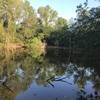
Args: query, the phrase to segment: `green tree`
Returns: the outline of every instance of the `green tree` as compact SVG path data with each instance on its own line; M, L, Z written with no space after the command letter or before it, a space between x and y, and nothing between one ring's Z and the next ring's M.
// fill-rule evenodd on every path
M57 29L62 28L65 26L67 26L68 22L67 24L67 20L61 17L58 17L56 21L56 25L55 26Z
M18 38L22 39L20 40L27 42L25 41L29 41L27 40L33 37L35 33L37 22L36 14L35 11L28 1L26 1L25 0L23 9L23 13L24 17L23 15L22 20L19 24L18 22L17 29L17 34Z
M99 21L100 15L99 16L100 11L100 7L93 8L89 9L91 8L88 8L88 2L85 2L83 6L81 3L78 7L77 5L77 11L76 9L77 15L76 22L73 24L71 29L74 31L72 32L74 37L74 42L76 46L76 47L87 48L92 48L99 47L100 43L99 39L100 37L99 33L100 31L100 19Z
M39 18L38 23L39 23L38 26L39 28L37 29L41 32L39 32L40 34L39 35L41 36L41 33L44 38L45 38L50 35L51 32L53 31L54 27L53 27L55 24L57 17L57 12L51 8L49 7L51 6L47 6L45 7L39 7L38 10L38 20Z
M45 7L39 7L38 10L39 17L40 17L42 22L44 26L49 26L47 25L53 24L57 17L57 12L54 10L49 7L51 6L47 6Z

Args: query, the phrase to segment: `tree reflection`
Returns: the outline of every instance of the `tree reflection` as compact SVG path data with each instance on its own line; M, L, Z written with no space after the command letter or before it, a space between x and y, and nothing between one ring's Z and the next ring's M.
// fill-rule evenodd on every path
M49 57L49 55L44 55L46 56L41 55L34 59L35 58L28 54L27 51L22 49L23 50L12 51L14 52L8 52L6 51L7 54L4 54L4 52L1 52L0 55L0 80L4 78L4 76L7 76L6 86L2 85L0 85L0 100L11 100L21 91L27 90L28 86L32 83L32 80L36 80L35 81L38 86L42 86L45 87L49 85L53 86L51 87L55 87L54 81L55 82L64 82L70 85L74 85L73 84L77 85L80 91L82 90L84 91L88 81L92 82L94 90L98 92L100 91L100 78L97 67L86 67L84 63L84 62L77 63L77 65L73 60L73 64L72 62L68 62L64 60L64 62L63 62L59 60L56 63L56 61L59 57L59 54L58 57L58 58ZM71 84L67 79L71 79L73 80ZM64 59L63 57L62 61ZM55 53L57 54L59 53ZM60 56L61 58L61 55ZM65 58L66 60L66 57ZM59 61L59 64L58 62Z

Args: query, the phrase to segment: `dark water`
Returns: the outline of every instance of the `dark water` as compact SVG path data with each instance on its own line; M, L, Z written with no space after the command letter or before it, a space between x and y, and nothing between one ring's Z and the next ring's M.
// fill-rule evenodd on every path
M19 50L13 53L13 52L8 53L4 56L2 52L0 55L0 100L100 100L100 54L99 50L75 50L71 52L69 50L63 49L58 49L48 48L45 55L44 54L39 56L35 58L28 53L24 50ZM4 81L3 83L1 82Z

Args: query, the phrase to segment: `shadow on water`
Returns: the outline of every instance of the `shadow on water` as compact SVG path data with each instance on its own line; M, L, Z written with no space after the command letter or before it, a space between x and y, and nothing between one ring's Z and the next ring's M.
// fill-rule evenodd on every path
M68 49L60 49L48 48L46 54L44 55L41 54L34 58L32 54L31 54L26 50L20 49L22 50L18 50L11 52L6 52L7 54L3 52L0 53L0 100L100 100L100 72L99 68L100 64L100 58L99 54L100 54L99 50L79 50L75 50L71 53L70 54Z

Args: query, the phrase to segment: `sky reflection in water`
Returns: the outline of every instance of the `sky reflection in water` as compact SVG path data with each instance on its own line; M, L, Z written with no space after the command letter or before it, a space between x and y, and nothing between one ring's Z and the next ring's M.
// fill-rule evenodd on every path
M92 52L91 54L82 52L81 53L77 55L74 52L71 56L69 61L68 62L69 56L68 52L67 50L49 49L48 48L47 53L45 56L41 56L36 59L32 58L31 56L26 54L26 52L22 52L18 54L18 52L13 56L13 60L12 57L12 56L7 58L9 67L8 69L7 67L8 79L6 83L6 84L8 87L9 88L15 92L13 93L6 88L4 88L1 84L0 91L0 100L78 100L78 98L82 97L90 99L93 98L93 100L97 99L98 100L100 99L99 95L100 89L100 81L99 64L100 66L99 59L100 61L98 54ZM1 71L0 75L3 77L2 73L4 73L4 69L0 69ZM4 65L4 60L1 60L1 65Z

